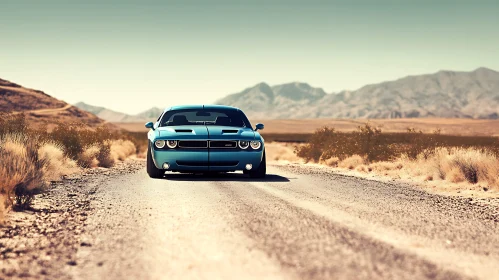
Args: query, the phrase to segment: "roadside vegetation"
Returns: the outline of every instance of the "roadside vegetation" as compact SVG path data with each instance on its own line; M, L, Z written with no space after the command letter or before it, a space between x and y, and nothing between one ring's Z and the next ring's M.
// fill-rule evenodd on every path
M32 128L23 114L12 115L6 114L0 114L0 224L4 218L6 210L13 208L24 209L29 208L35 196L45 191L51 182L59 180L64 177L79 172L82 168L102 167L107 168L111 167L117 162L143 152L138 148L143 146L143 141L136 135L131 135L122 131L112 131L106 127L100 127L92 129L82 124L59 124L50 132L44 127Z
M467 183L481 186L486 191L492 188L499 190L499 141L498 137L478 136L464 136L442 135L438 129L431 133L425 133L409 127L405 133L383 133L381 128L367 123L352 132L338 132L334 128L326 127L317 130L308 140L306 144L297 146L295 153L306 161L325 164L329 166L349 169L365 173L373 172L379 174L397 178L410 177L417 177L427 181L448 181L454 183Z

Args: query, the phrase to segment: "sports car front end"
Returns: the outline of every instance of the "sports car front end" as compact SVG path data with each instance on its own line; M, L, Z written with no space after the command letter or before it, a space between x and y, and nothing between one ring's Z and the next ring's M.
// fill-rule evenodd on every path
M246 117L239 109L225 106L196 107L192 106L188 107L167 109L155 124L149 123L145 126L151 129L148 135L149 140L148 161L148 172L151 177L162 177L165 171L191 173L243 171L253 177L264 177L266 172L266 166L264 140L257 130L263 129L263 125L258 124L256 129L252 128Z

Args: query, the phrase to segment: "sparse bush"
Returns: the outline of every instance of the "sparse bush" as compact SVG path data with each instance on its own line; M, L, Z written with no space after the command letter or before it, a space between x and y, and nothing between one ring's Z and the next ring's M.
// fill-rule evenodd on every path
M335 142L337 141L337 132L332 128L324 127L316 131L308 143L304 146L299 147L295 150L298 156L304 158L307 162L310 161L318 162L321 159L330 158L328 155L333 147Z
M385 152L386 148L381 141L381 128L372 126L369 122L364 125L358 127L358 131L356 132L358 139L357 144L360 149L358 154L365 155L368 162L378 159Z
M3 225L5 220L5 216L7 208L6 202L5 200L5 196L0 193L0 225Z
M112 159L111 152L111 145L109 142L99 143L99 151L96 156L97 162L98 160L98 166L108 168L114 166L115 161L113 157Z
M344 132L338 132L331 128L325 127L318 130L312 134L308 143L297 148L295 152L299 156L308 161L313 161L317 162L336 157L342 159L357 154L365 157L369 162L386 161L392 161L400 157L404 154L412 160L419 156L424 158L428 158L435 152L435 148L440 147L453 147L468 148L473 147L481 149L486 149L495 155L499 155L499 141L496 137L480 136L465 136L443 135L437 130L430 134L425 134L410 128L407 133L383 133L381 129L372 127L368 122L356 131L348 133Z
M19 114L11 115L13 114L0 113L0 136L10 134L25 134L28 130L28 123L24 114Z
M441 132L440 129L435 130L432 134L424 134L420 129L419 131L414 128L408 128L407 133L409 137L409 144L411 148L405 153L412 159L416 159L418 156L426 158L430 157L432 155L436 148L440 146L439 140L439 136Z
M379 128L375 128L367 123L356 131L349 133L338 132L331 128L326 127L318 130L312 135L308 143L297 148L296 154L308 161L324 163L330 166L354 169L363 172L368 172L372 171L396 177L402 172L415 176L421 176L429 181L441 179L456 183L463 182L499 187L499 141L496 137L476 136L464 136L442 135L438 129L428 135L414 129L410 129L405 133L382 133Z
M48 132L46 127L41 126L36 130L28 126L28 122L23 114L10 114L0 113L0 163L0 213L0 224L3 220L6 212L13 204L17 208L29 208L36 194L43 192L51 181L60 180L61 176L73 174L79 170L78 166L87 167L93 167L97 166L110 167L114 165L114 158L122 160L139 151L139 146L133 143L139 143L141 148L148 143L142 132L140 138L138 134L133 135L125 132L112 131L107 127L92 129L82 124L60 124L54 128L52 132Z
M42 145L38 151L39 152L39 156L47 161L44 172L46 181L55 181L60 180L62 176L70 175L76 173L79 169L76 162L64 156L64 152L62 146L56 143L49 142Z
M94 144L84 148L82 153L79 154L77 158L78 165L84 168L98 167L97 155L98 155L100 151L100 148L98 144Z
M342 168L353 169L361 165L364 165L366 162L364 158L359 155L354 155L349 157L348 157L341 161L338 166Z
M119 139L117 140L111 140L109 144L110 148L111 158L116 161L117 160L123 161L129 157L137 152L136 149L135 145L132 141L128 140Z
M78 158L78 164L85 168L98 167L102 167L109 168L114 166L115 161L111 154L111 142L107 141L101 143L97 143L84 148L83 152Z
M79 156L84 152L84 147L85 145L82 138L79 134L79 130L75 126L67 125L58 125L50 134L50 138L56 142L61 144L64 148L64 152L66 156L74 160L79 160Z
M23 135L11 135L7 134L0 138L0 161L10 163L0 166L0 194L6 199L8 204L12 204L14 199L17 206L23 208L28 208L31 204L35 195L40 193L47 187L44 171L48 163L47 159L40 157L38 152L39 144L35 141L30 141Z
M433 158L429 158L428 160L437 170L437 174L442 178L455 182L466 181L470 183L475 184L482 181L492 185L496 185L499 178L499 160L494 153L486 149L466 148L440 148L435 151Z

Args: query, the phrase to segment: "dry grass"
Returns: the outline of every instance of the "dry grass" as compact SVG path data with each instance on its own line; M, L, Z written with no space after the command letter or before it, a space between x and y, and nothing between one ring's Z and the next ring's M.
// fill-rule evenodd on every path
M135 145L132 141L128 140L118 139L119 140L114 140L110 141L110 148L111 158L115 160L116 161L123 161L129 157L135 154L136 154L137 150Z
M454 183L467 182L473 184L478 183L488 185L492 187L499 187L499 159L497 155L486 149L468 148L437 148L433 154L429 157L420 156L415 160L409 161L407 165L412 169L414 174L428 176L426 178L447 180Z
M13 205L20 208L28 208L36 195L44 191L50 182L58 180L65 176L78 172L80 167L112 167L116 160L123 160L137 151L132 136L114 131L110 131L105 127L100 127L93 129L76 124L71 125L65 124L58 125L51 133L45 128L34 129L29 127L27 118L22 114L16 114L12 115L0 114L0 162L3 162L0 166L0 221L4 217L5 211ZM131 139L133 140L120 140L120 138Z
M97 159L97 155L99 154L100 150L100 148L98 144L94 144L84 148L81 154L80 153L77 160L78 164L84 168L88 168L97 167L99 163Z
M0 138L0 162L8 163L0 166L0 193L6 201L9 206L15 201L17 205L23 208L29 207L35 195L43 191L46 187L47 183L44 170L48 166L49 162L46 158L40 157L38 151L39 147L37 142L30 141L23 135L5 135Z
M78 164L85 168L101 167L108 168L114 166L115 162L115 155L111 154L113 153L112 148L113 150L112 141L105 141L105 142L93 144L84 148L82 153L78 156ZM120 155L125 159L132 154L126 155L122 153ZM115 149L122 150L121 146L117 145L119 146L115 146ZM134 146L132 150L135 150Z
M380 128L375 128L368 122L351 133L339 132L334 129L325 127L315 132L308 143L296 149L297 155L308 161L321 163L329 166L347 169L362 173L373 173L394 178L403 178L428 182L442 181L447 183L446 188L451 184L457 184L461 186L468 186L472 189L499 190L499 139L494 137L473 136L460 136L442 135L439 130L426 134L411 127L404 133L383 133Z
M59 144L48 142L41 146L38 151L39 152L39 156L47 161L44 172L46 181L58 181L63 177L77 173L79 169L75 161L64 156L64 152L63 147Z
M346 158L338 163L338 167L342 168L353 169L358 168L356 167L363 166L366 162L366 160L361 156L357 155L353 155Z
M371 173L398 179L407 179L424 182L433 182L438 181L447 182L447 184L440 185L447 189L457 188L470 187L482 191L487 191L492 190L499 191L499 158L493 153L485 149L469 148L452 148L438 147L429 157L424 153L419 154L416 158L412 158L406 155L402 155L398 158L392 161L383 161L367 163L362 156L355 155L348 157L341 161L336 158L331 159L332 164L325 161L321 163L334 167L337 167L356 171L362 173Z
M115 165L115 161L112 157L111 152L111 148L110 144L107 140L106 142L100 143L99 146L99 151L96 158L98 162L98 166L100 167L109 168Z
M297 155L303 158L307 161L317 162L334 157L342 159L354 155L361 155L370 163L378 161L392 161L404 154L414 159L420 155L427 157L431 156L437 147L451 147L487 149L493 153L499 154L499 143L498 138L494 137L478 136L464 136L442 135L438 129L432 133L426 134L411 128L404 133L383 133L379 127L374 127L371 123L366 123L355 131L349 133L336 131L334 128L325 127L318 130L311 136L307 144L300 147L297 151Z
M4 196L0 194L0 225L3 225L5 220L6 210L7 212L7 207L5 199L5 196Z

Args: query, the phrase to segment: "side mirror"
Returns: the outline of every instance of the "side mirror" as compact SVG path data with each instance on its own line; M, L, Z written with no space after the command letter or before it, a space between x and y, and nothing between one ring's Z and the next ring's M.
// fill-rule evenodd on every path
M256 124L256 126L255 131L259 130L263 130L264 129L264 125L260 123Z
M153 122L147 122L145 125L146 128L153 129L154 131L154 126Z

